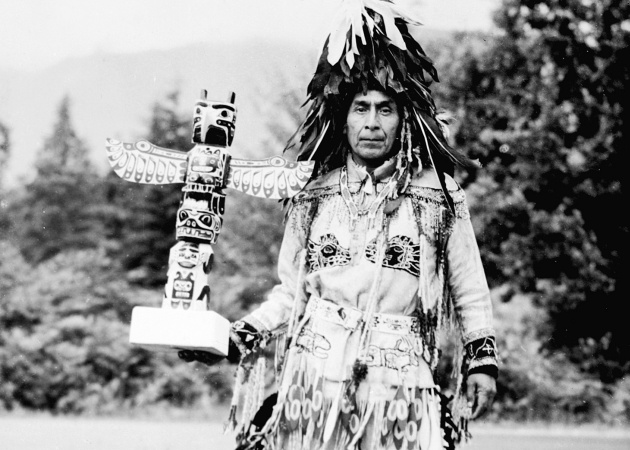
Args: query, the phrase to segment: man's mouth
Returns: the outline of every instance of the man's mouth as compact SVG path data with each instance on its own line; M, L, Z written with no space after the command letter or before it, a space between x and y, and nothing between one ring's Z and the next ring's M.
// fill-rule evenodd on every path
M384 144L384 139L376 138L372 139L366 138L368 139L361 139L359 140L359 144L363 146L369 148L376 147L380 147Z

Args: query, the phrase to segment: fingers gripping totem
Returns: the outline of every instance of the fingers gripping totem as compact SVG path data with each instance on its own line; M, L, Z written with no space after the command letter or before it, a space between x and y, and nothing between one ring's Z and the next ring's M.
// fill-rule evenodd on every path
M290 162L279 156L257 161L232 159L228 150L234 139L236 115L235 96L232 92L227 103L211 102L207 100L207 91L202 90L200 99L196 102L193 115L192 147L188 152L158 147L143 139L131 144L107 138L106 148L108 159L115 173L125 180L146 184L160 184L183 183L182 196L176 219L176 242L169 254L167 278L161 308L133 307L129 339L131 344L157 349L185 349L204 350L223 355L228 352L229 322L218 314L210 310L210 292L209 276L214 256L213 247L222 228L225 205L225 188L229 187L254 196L271 199L288 198L298 193L306 184L313 170L314 162Z

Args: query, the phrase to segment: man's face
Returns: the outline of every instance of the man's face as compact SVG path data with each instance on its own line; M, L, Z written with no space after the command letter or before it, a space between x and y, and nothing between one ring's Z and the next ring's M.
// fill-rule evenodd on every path
M350 106L347 117L346 128L347 139L352 151L352 156L355 162L368 168L376 168L391 156L391 151L397 135L400 119L398 110L395 101L382 91L374 90L369 90L366 94L360 93L355 96Z

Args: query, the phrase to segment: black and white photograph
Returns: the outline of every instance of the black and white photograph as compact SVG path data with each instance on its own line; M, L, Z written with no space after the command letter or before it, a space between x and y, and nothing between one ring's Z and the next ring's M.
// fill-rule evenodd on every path
M8 450L557 450L626 450L630 448L630 337L627 312L628 284L623 278L629 235L623 152L629 150L630 0L94 0L3 0L0 5L0 448Z

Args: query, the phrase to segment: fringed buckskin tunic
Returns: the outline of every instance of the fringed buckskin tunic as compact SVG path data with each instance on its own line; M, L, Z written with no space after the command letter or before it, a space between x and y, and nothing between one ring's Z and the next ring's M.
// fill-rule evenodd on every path
M455 205L455 214L448 208L441 189L423 186L422 173L412 178L402 195L394 200L386 198L392 187L393 162L385 165L369 175L349 158L347 165L318 178L292 199L279 258L278 270L280 281L261 306L242 320L267 338L280 334L277 365L278 397L271 417L257 434L265 439L267 447L282 449L411 449L434 450L452 447L464 431L461 405L455 407L453 418L433 377L439 357L437 334L452 316L463 341L464 374L475 367L496 366L491 300L462 188L450 191ZM260 366L241 364L236 395L245 395L241 426L246 429L262 399Z

